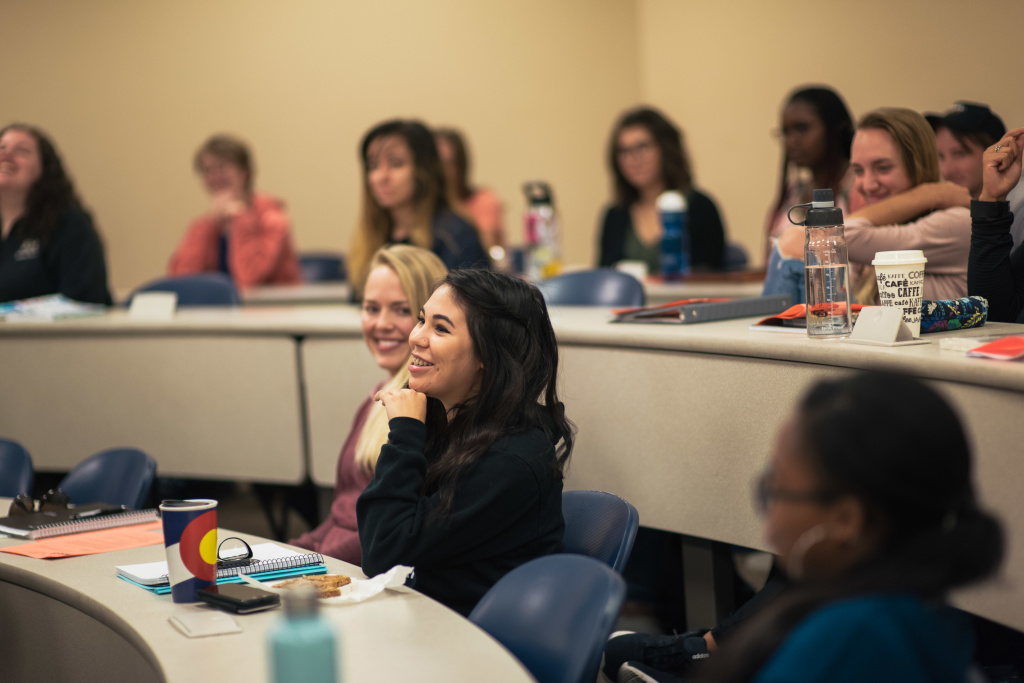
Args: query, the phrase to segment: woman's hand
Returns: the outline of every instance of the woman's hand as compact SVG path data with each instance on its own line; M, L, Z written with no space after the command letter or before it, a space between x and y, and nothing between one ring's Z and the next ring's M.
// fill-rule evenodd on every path
M1021 151L1024 144L1024 128L1018 128L1008 132L997 144L987 149L983 155L983 187L979 201L1005 201L1006 196L1016 185L1020 179L1022 166Z
M785 229L778 239L778 248L781 256L785 258L793 258L803 260L804 256L805 230L803 226L792 225Z
M389 420L399 417L409 417L425 423L427 407L427 395L407 388L396 388L388 390L379 391L374 397L376 401L381 401L386 410Z
M232 192L228 191L216 193L212 196L211 211L215 218L220 219L231 219L245 211L246 207L245 201Z
M931 209L938 210L959 207L969 208L971 199L969 189L947 180L933 183L924 183L918 186L923 191L928 192L931 199Z

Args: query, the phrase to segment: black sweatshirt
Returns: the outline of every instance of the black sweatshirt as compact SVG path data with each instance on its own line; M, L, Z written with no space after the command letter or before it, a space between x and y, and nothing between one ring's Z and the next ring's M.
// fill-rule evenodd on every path
M539 428L501 438L463 474L457 486L453 507L448 523L426 525L427 515L439 505L439 494L420 496L428 461L425 451L426 426L413 418L391 419L389 441L382 449L373 479L357 501L358 528L362 549L362 570L371 577L400 564L415 567L414 588L467 616L486 591L510 570L532 559L563 550L564 524L561 509L561 482L554 473L554 447Z
M985 297L989 304L988 320L995 322L1011 322L1024 323L1024 246L1013 251L1013 242L1010 230L1014 219L1008 202L983 202L975 200L971 204L972 227L971 246L968 267L968 295Z
M22 220L15 222L6 240L0 240L0 301L10 301L51 294L60 293L73 300L110 305L112 301L107 284L107 274L103 246L88 214L80 208L74 207L67 210L60 218L52 235L44 242L35 237L25 235L21 228Z

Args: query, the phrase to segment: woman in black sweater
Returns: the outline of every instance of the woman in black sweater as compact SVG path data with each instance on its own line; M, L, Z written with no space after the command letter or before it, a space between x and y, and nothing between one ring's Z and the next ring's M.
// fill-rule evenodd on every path
M712 199L694 188L690 164L680 130L659 112L650 108L639 108L626 113L614 127L609 146L609 163L614 179L615 202L606 210L601 227L598 265L602 267L614 266L620 260L640 260L647 263L648 271L654 274L660 272L660 261L662 228L655 201L661 193L668 190L678 191L686 197L691 265L697 270L713 270L721 267L725 248L725 232L717 207Z
M1014 219L1005 196L1015 187L1021 176L1024 127L1009 131L996 145L987 149L983 156L983 187L979 199L971 202L972 229L971 246L968 267L968 293L972 296L982 296L989 301L989 319L993 321L1024 323L1024 248L1013 250L1013 242L1010 231Z
M374 477L356 503L364 573L372 576L399 564L416 567L412 586L467 616L487 590L510 570L534 558L561 551L564 526L561 510L562 477L572 449L574 429L556 395L557 345L543 298L536 288L516 278L485 270L454 270L442 281L419 313L419 320L410 337L410 387L379 392L390 421L389 440L380 453Z

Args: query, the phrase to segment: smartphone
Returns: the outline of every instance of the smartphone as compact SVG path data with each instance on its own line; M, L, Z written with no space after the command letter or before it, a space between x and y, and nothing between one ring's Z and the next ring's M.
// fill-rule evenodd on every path
M280 595L245 584L226 583L203 588L197 592L198 599L220 609L239 614L245 614L274 608L280 604Z

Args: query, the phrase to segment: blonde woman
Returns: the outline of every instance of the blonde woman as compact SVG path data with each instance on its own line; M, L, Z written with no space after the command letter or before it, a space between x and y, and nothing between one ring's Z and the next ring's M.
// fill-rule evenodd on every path
M877 303L877 292L870 263L878 251L922 250L927 260L923 295L927 300L967 297L967 266L971 237L970 198L968 190L951 182L939 182L939 165L934 133L923 116L909 109L883 108L865 114L858 123L851 150L851 167L854 177L854 190L864 202L863 207L846 217L845 225L855 298L862 304ZM778 245L783 258L803 259L804 228L795 226L783 233Z
M435 283L446 275L447 269L436 255L426 250L406 245L393 245L378 250L370 262L362 308L362 329L365 342L378 365L389 373L390 378L373 388L357 411L349 434L339 456L334 498L329 516L315 529L289 543L358 565L362 559L355 512L356 500L373 476L377 459L388 436L387 414L382 405L371 400L378 391L402 387L409 381L409 336L417 321L417 314L429 297Z
M362 216L349 250L350 281L358 299L367 274L372 255L387 243L405 243L428 249L438 255L447 268L487 267L489 262L474 228L450 209L445 177L433 134L419 121L392 120L376 126L365 135L361 144L361 157L364 174L364 190Z

